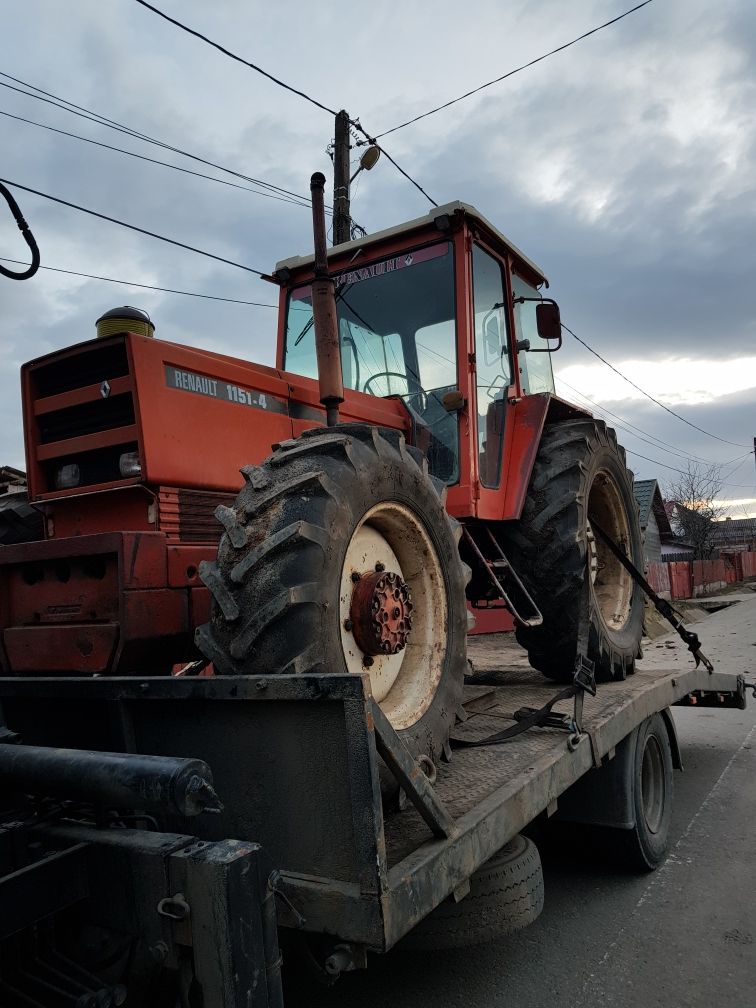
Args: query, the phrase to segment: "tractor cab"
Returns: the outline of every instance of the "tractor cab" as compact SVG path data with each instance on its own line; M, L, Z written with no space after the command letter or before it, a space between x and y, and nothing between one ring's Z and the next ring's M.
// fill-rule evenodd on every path
M413 441L426 453L432 474L449 486L449 509L460 516L477 515L499 519L514 516L517 504L505 502L510 478L505 461L517 446L505 447L526 414L542 426L554 388L550 353L560 345L558 307L540 291L549 285L543 272L471 206L457 202L440 207L426 216L356 241L337 246L329 253L329 270L334 281L344 389L380 397L400 397L411 419ZM282 286L277 365L284 371L316 379L318 373L312 303L313 257L302 257L279 262L275 275ZM537 444L537 432L530 430L527 445ZM522 406L532 396L538 401Z

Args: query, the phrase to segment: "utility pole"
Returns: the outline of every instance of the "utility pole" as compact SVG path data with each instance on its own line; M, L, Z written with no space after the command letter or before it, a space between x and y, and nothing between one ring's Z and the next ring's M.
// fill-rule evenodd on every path
M335 124L335 134L333 155L334 173L333 220L333 244L337 245L350 240L351 234L350 199L350 120L347 112L343 110L336 115Z

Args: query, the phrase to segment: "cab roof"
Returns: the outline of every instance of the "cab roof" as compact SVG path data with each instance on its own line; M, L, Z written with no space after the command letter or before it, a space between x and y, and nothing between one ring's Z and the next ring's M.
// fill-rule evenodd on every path
M401 237L426 228L442 216L467 219L471 223L479 226L482 231L487 233L491 244L500 246L510 253L548 287L548 281L543 271L479 212L475 207L460 201L455 201L434 208L426 215L352 241L340 244L329 249L329 258L375 245L384 240ZM276 265L275 273L284 270L291 272L298 271L312 266L314 262L314 253L303 256L296 256L280 261Z

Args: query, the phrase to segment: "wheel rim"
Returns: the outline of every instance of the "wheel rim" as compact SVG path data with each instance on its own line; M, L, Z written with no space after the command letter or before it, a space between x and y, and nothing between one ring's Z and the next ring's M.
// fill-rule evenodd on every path
M641 773L641 804L645 823L651 833L657 833L660 827L663 816L666 798L666 791L663 759L660 745L658 740L655 736L651 735L646 738L643 755Z
M397 502L385 502L372 507L357 525L348 545L342 569L339 603L341 641L347 670L353 673L369 673L373 695L394 728L401 731L419 720L431 704L441 677L446 647L448 616L445 581L436 550L424 526L411 510ZM366 654L359 645L354 630L355 605L364 603L355 598L357 585L363 580L384 573L395 577L393 584L407 589L406 595L399 589L403 606L410 599L411 625L400 634L402 646L393 654Z
M630 527L625 507L617 485L611 475L606 470L599 470L589 493L587 527L587 546L593 597L603 620L607 627L613 630L622 630L630 620L634 585L630 575L601 539L595 536L591 523L593 521L633 560Z

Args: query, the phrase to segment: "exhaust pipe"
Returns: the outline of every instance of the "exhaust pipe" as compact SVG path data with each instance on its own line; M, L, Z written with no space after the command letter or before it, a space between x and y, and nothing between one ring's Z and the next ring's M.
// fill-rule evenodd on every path
M336 426L339 418L339 405L344 399L337 313L333 281L328 274L326 231L324 200L325 175L317 171L312 175L310 184L312 203L315 261L314 279L312 285L312 303L320 397L320 401L326 408L327 426Z

